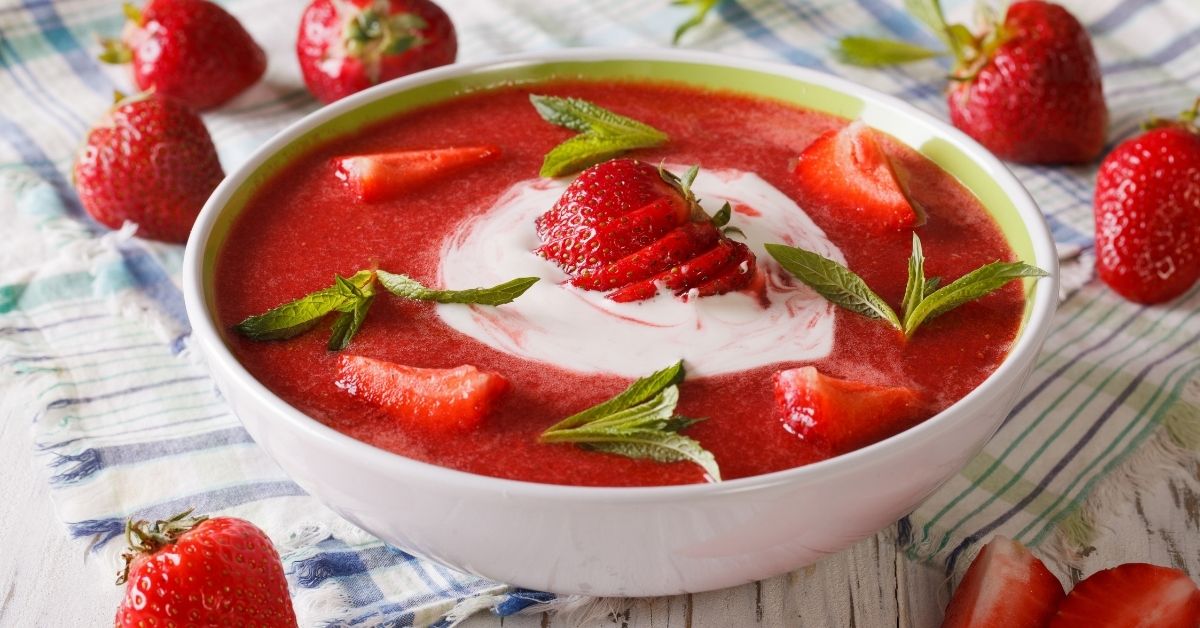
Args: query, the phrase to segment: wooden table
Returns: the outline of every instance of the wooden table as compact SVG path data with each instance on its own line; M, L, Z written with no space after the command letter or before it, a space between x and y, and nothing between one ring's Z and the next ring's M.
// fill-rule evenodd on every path
M747 626L817 627L938 626L952 583L940 569L911 562L895 551L895 529L888 529L848 550L808 568L743 587L686 596L637 600L591 618L551 617L538 614L501 619L482 613L461 624L465 628L543 628L549 626L618 626L622 628L725 628ZM120 589L111 583L109 566L86 565L82 544L68 541L64 527L54 517L42 471L31 459L29 425L12 417L0 417L0 461L5 461L0 476L0 618L0 628L109 626L120 597ZM1183 469L1157 469L1145 486L1116 501L1099 521L1097 542L1083 559L1081 572L1069 573L1050 565L1065 583L1102 568L1127 561L1143 561L1180 567L1195 577L1200 575L1200 463L1194 462Z

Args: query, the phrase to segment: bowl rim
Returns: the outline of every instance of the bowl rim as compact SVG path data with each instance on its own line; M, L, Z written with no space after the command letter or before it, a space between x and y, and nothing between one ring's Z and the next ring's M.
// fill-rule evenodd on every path
M385 82L309 113L266 141L222 181L203 207L190 234L183 261L183 291L194 342L199 342L209 370L223 370L262 406L272 409L271 421L281 422L287 429L364 460L381 473L411 474L432 484L491 492L509 496L565 501L638 503L675 502L758 490L798 482L825 480L848 472L870 460L952 428L956 422L969 419L971 407L1010 378L1022 378L1022 369L1035 359L1058 304L1059 267L1057 254L1046 219L1024 186L999 159L957 128L897 98L824 72L773 61L751 59L716 53L670 49L641 49L596 47L532 52L497 57L490 60L449 65ZM449 468L403 456L356 439L327 426L290 405L249 373L224 343L204 299L203 263L217 218L237 189L272 155L305 132L365 104L416 87L469 74L550 63L599 61L644 61L706 64L755 72L820 85L886 108L929 126L978 164L1012 202L1030 238L1037 265L1050 274L1034 285L1033 306L1013 346L995 371L959 401L914 427L860 449L804 466L720 482L659 486L617 487L549 484L490 476Z

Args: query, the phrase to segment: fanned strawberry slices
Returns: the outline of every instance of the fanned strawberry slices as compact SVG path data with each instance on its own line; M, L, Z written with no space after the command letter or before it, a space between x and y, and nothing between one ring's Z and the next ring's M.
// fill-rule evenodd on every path
M876 132L859 120L839 130L831 130L818 137L801 153L794 171L798 181L809 195L848 215L865 228L880 233L910 228L919 224L919 216L905 194L891 161L879 143Z
M757 273L756 258L746 245L729 239L721 231L719 223L703 211L689 188L696 168L681 179L660 168L630 159L614 159L586 169L570 184L555 206L536 220L536 229L542 244L535 252L558 265L570 276L572 285L589 290L611 290L609 297L616 301L637 301L654 297L661 288L678 295L708 296L742 289L750 284Z

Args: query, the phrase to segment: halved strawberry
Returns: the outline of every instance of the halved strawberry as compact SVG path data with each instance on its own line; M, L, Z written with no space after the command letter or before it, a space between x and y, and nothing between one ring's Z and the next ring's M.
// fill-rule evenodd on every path
M775 374L774 385L776 404L786 428L804 440L832 454L844 453L884 439L913 425L926 415L918 393L908 387L884 387L822 375L815 367L807 366L781 371Z
M794 171L795 176L808 194L851 216L864 227L874 232L886 232L915 227L918 223L918 215L909 201L897 177L891 161L879 144L875 131L859 120L839 130L831 130L818 137L800 155Z
M1200 625L1200 591L1188 575L1180 570L1142 563L1127 563L1114 568L1096 572L1078 584L1062 602L1049 624L1050 628L1194 628Z
M1021 544L1002 536L995 536L977 555L959 584L947 608L942 628L1042 628L1048 623L1064 594L1062 585L1040 560Z
M443 431L464 431L477 428L508 388L508 381L497 373L482 371L471 365L463 365L452 369L420 368L354 355L344 354L339 357L337 386L348 393L379 407L408 426L420 429Z
M502 152L499 147L491 145L402 151L364 155L345 156L334 159L335 175L347 185L360 202L372 202L387 199L430 182L498 158Z
M690 190L691 177L696 176L694 167L683 180L657 167L629 159L614 159L589 168L570 184L553 208L536 219L537 232L543 244L535 252L563 268L575 286L590 290L615 290L608 296L615 301L636 301L654 297L660 284L679 294L716 279L737 256L739 263L752 254L749 249L726 238L700 206ZM729 275L726 281L711 284L706 295L737 290L750 283L751 276Z

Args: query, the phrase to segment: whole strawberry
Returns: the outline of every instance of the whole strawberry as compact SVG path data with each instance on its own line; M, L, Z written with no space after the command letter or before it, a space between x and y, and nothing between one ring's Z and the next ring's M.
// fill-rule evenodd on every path
M172 242L185 243L191 227L205 201L224 176L214 145L200 117L183 103L156 93L119 99L105 118L90 131L74 166L74 183L83 206L94 219L111 228L119 228L127 220L138 223L138 236Z
M126 563L116 582L127 586L116 615L115 626L226 626L293 627L297 625L280 559L270 540L259 528L243 519L192 517L190 511L151 524L145 521L130 521L125 529L130 548L123 556Z
M454 62L457 51L457 41L454 27L446 13L430 0L313 0L302 16L297 43L297 53L304 79L311 93L322 102L329 103L387 80Z
M940 37L956 60L947 97L951 122L1004 160L1033 164L1087 163L1099 156L1105 144L1108 113L1102 90L1101 73L1089 35L1081 23L1062 6L1040 0L1013 2L1002 21L986 13L984 31L976 36L961 24L947 24L938 0L914 0L905 4ZM903 42L881 41L849 36L840 42L840 51L845 61L861 65L876 66L920 60L942 54Z
M1200 101L1178 121L1153 121L1145 132L1120 144L1102 161L1095 188L1096 262L1098 275L1115 291L1131 301L1148 304L1168 301L1187 291L1200 277L1200 131L1195 124Z
M151 90L174 97L199 110L214 108L231 99L259 80L266 68L266 55L236 19L222 8L208 0L150 0L141 11L128 4L124 6L129 21L120 41L107 40L101 60L112 63L132 62L134 82L140 91Z

